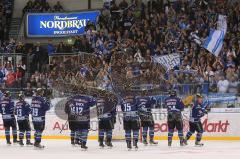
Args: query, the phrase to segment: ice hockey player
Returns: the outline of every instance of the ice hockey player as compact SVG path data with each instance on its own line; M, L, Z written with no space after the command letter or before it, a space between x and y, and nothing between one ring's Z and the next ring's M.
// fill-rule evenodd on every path
M23 140L25 132L26 134L26 145L34 145L30 142L31 136L31 130L29 120L29 114L31 113L31 109L29 104L25 101L25 97L23 93L20 93L18 96L18 100L16 104L15 110L16 116L17 114L17 119L19 131L19 142L20 146L22 146L24 145Z
M132 142L131 144L132 136L132 132L133 134L133 145L136 151L138 148L138 144L137 146L138 141L140 125L139 116L139 111L135 95L130 92L126 92L121 102L121 109L123 113L123 122L125 133L125 137L127 144L128 151L132 149Z
M98 95L97 96L97 106L96 104L97 110L98 120L99 138L99 145L102 149L105 146L103 142L104 142L104 135L106 132L106 137L105 142L108 147L113 147L112 142L112 130L114 129L114 125L116 121L116 112L117 98L112 94L108 93L105 91L99 91Z
M35 96L32 98L31 109L32 120L34 129L35 130L34 137L35 138L34 147L37 148L41 149L45 147L42 145L41 144L42 134L45 128L45 117L46 113L50 108L50 104L49 100L43 97L44 91L42 88L38 88L36 91L36 96Z
M68 116L68 126L69 124L70 133L71 145L74 146L78 144L80 144L80 143L77 137L78 134L76 133L79 131L78 124L79 122L77 120L77 115L74 113L72 112L75 112L74 107L73 109L74 106L72 102L72 100L68 99L68 100L65 105L65 112Z
M13 142L14 143L18 143L17 138L17 131L15 115L14 110L14 103L11 98L11 95L9 91L5 91L2 100L1 98L0 108L0 112L2 115L3 123L5 131L6 140L8 145L11 145L10 136L10 128L12 128Z
M177 97L176 91L172 90L171 92L170 90L169 98L168 96L165 100L165 107L167 108L168 116L167 114L168 132L168 146L170 147L172 144L172 139L174 132L175 127L178 131L178 135L180 140L180 146L185 146L185 144L183 134L183 121L181 111L185 110L184 109L184 105L181 99Z
M195 132L195 131L197 132L195 144L197 146L204 146L202 145L204 144L200 143L202 138L203 131L203 127L201 122L201 118L206 114L207 114L209 110L207 106L204 105L203 100L203 96L199 94L197 94L194 101L193 106L191 109L189 122L189 126L190 128L185 138L186 145L187 143L187 142L190 138Z
M73 96L68 99L68 101L65 106L65 112L68 114L69 124L71 132L71 143L74 144L74 143L77 139L77 144L79 144L80 144L82 149L86 150L88 147L86 146L89 128L90 128L90 107L94 106L96 103L95 99L94 98L90 96L84 95L84 90L79 90L78 94Z
M158 143L154 141L154 121L153 116L151 111L155 102L152 98L147 96L147 90L143 91L142 96L138 97L137 100L137 104L139 108L139 112L141 123L142 130L143 144L146 145L148 144L147 139L148 129L149 131L149 136L150 138L149 143L154 145L158 144Z

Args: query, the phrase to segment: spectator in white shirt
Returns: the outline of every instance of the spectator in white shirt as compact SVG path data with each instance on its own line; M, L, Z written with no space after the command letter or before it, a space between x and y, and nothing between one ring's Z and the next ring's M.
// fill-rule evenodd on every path
M217 84L218 92L221 93L227 93L229 85L229 81L223 76L221 76L220 79Z
M235 76L230 76L229 79L229 87L228 92L231 93L235 93L236 94L238 90L238 84L237 77Z

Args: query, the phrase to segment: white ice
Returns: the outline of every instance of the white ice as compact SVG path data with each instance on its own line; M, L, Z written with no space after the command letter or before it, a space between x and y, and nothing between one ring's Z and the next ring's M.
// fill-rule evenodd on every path
M137 151L133 150L129 152L126 148L126 142L114 142L114 147L111 149L103 148L105 149L99 149L97 141L88 141L87 147L89 147L87 151L83 151L78 147L71 147L68 140L43 140L42 144L47 147L43 150L36 150L32 147L21 147L17 145L6 146L5 141L0 139L0 155L2 159L66 159L156 159L154 158L162 159L240 159L240 142L234 141L204 141L204 147L195 147L191 141L187 147L179 147L178 141L174 141L172 148L167 148L167 141L159 141L158 146L145 146L139 143L139 150Z

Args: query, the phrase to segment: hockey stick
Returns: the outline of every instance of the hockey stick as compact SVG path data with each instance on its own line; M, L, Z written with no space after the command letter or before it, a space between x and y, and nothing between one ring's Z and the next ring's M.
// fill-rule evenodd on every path
M61 134L63 130L63 128L65 128L66 127L69 120L66 120L66 121L59 133Z
M116 92L118 91L116 91L112 81L112 79L108 74L108 77L110 81L111 86L114 93L116 95L119 101L119 97L120 98L122 99L121 95ZM119 111L117 111L117 114L120 125L122 125L122 123Z

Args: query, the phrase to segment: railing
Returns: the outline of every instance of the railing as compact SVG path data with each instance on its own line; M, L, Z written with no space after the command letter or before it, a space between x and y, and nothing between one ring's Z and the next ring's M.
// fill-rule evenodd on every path
M25 62L29 61L26 59L28 58L26 54L20 53L0 53L0 62L1 66L4 66L6 62L11 62L12 66L13 64L14 69L16 68L17 64L24 62ZM25 63L26 65L28 64L26 63Z
M204 94L205 101L206 101L214 108L226 108L224 107L233 108L240 107L240 97L235 93L215 93L217 92L213 93ZM160 108L164 107L164 101L167 96L168 98L168 93L167 91L163 91L157 90L159 92L154 92L154 93L150 91L148 92L151 97L156 100L155 108ZM53 98L65 97L71 95L73 95L73 93L68 92L68 88L58 90L58 88L52 87L53 88L44 89L49 91L46 92L46 96L49 96ZM34 93L33 92L37 89L17 88L4 88L12 93L12 98L17 98L18 93L21 91L25 93L27 97L31 97ZM178 96L181 97L185 105L187 106L191 105L192 102L195 96L195 92L191 94L184 94L178 93ZM117 95L119 95L118 92L117 92L112 91ZM141 94L137 94L135 95L139 95ZM96 89L98 89L97 86Z
M216 83L213 87L213 84L208 82L202 83L191 83L184 80L182 84L176 83L175 84L165 80L155 81L152 83L148 81L140 81L138 76L132 81L139 81L129 87L131 90L137 92L136 95L139 95L142 90L149 90L148 92L150 96L154 96L157 100L157 107L162 107L164 99L168 94L167 93L169 90L174 89L177 91L178 95L182 97L187 104L190 103L187 101L191 99L196 93L200 93L204 95L208 99L217 107L235 107L239 106L238 97L239 99L240 82L238 82L238 86L235 88L231 87L230 92L224 93L218 93L217 87ZM95 54L89 53L80 52L76 53L55 53L49 56L49 64L52 65L54 60L57 64L65 62L67 64L65 69L70 71L75 70L75 73L80 70L81 64L87 63L89 59L94 60L98 58ZM0 53L0 61L3 67L4 62L10 58L15 68L19 61L23 60L25 58L27 62L27 67L29 62L28 56L24 54L6 53ZM6 86L5 90L6 89L12 91L15 98L19 91L25 91L26 89L27 76L17 80L14 84L10 86ZM118 90L122 91L122 89L124 93L124 85L120 85L126 81L116 82L120 79L120 75L118 72L116 75L112 75L112 80L108 87L116 93L119 93ZM55 90L53 94L54 97L59 97L59 93L62 96L69 93L63 84L61 90L53 87L52 89ZM71 76L77 80L74 81L80 81L79 77L74 74ZM76 64L68 66L69 62L71 64L72 62L76 62ZM92 84L97 82L93 79L92 79ZM99 87L96 84L90 87ZM100 70L95 69L96 73ZM63 81L65 80L63 77ZM114 69L114 67L111 68ZM53 81L54 84L54 78Z

